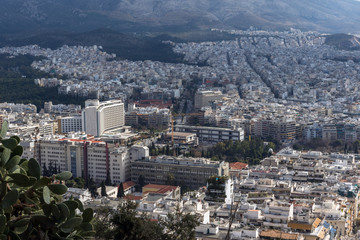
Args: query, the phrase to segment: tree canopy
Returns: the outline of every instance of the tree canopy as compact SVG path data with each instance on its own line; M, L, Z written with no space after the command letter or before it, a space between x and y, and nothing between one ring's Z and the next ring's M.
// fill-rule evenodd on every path
M95 227L96 231L96 238L101 239L113 239L118 240L122 239L133 240L151 240L155 239L164 240L171 240L175 239L182 240L190 240L195 239L195 227L199 225L197 216L188 213L186 214L182 212L177 208L176 212L168 214L166 218L157 220L151 219L145 215L138 216L138 214L136 210L137 204L128 200L119 205L116 211L111 211L108 207L101 208L96 211Z

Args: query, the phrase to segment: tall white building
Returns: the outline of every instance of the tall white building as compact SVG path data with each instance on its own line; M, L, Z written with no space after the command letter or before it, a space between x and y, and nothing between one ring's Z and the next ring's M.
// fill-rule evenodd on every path
M125 120L124 103L120 100L112 100L103 102L99 102L99 100L87 100L85 103L85 107L82 112L82 129L85 133L90 134L96 136L101 136L104 132L108 131L115 130L125 125Z

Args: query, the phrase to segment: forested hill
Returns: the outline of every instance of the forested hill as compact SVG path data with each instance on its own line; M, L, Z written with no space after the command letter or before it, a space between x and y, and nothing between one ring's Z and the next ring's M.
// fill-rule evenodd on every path
M29 103L36 105L39 111L43 106L45 101L51 101L55 104L63 103L64 104L75 104L84 105L84 99L68 96L58 95L56 87L50 88L44 88L37 86L34 82L34 78L48 77L52 76L34 69L30 66L33 61L39 59L39 58L27 55L22 55L15 57L11 57L5 54L0 56L0 102Z

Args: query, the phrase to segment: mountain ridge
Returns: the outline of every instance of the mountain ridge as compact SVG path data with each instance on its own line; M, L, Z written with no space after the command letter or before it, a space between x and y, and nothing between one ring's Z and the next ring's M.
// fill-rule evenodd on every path
M0 0L1 7L0 12L0 33L7 34L58 29L69 31L80 32L101 28L108 28L118 31L127 32L148 31L153 32L180 31L209 29L213 27L246 29L251 26L264 29L283 29L293 27L305 30L314 30L331 33L348 32L360 32L360 27L356 25L360 20L360 2L352 0L307 0L299 1L277 0L196 0L102 0L64 0L60 1L52 0Z

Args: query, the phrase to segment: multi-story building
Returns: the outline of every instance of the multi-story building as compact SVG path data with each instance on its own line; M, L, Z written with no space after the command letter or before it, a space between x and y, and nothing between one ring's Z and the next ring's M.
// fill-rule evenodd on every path
M82 131L82 117L80 116L72 116L68 117L63 117L59 119L58 120L58 125L59 133L79 132Z
M288 228L288 222L292 220L293 218L293 209L294 207L292 203L276 201L275 201L267 203L263 211L265 213L263 214L265 219L264 220L263 225L267 227L278 228Z
M288 119L287 120L281 119L262 119L256 122L255 121L254 130L254 134L255 136L259 136L265 139L274 139L280 141L294 140L296 137L296 125L294 120Z
M52 104L53 106L52 101L48 101L50 102L45 102L44 105L44 112L46 113L50 113L52 109Z
M224 128L212 127L200 126L180 125L176 125L175 127L175 131L179 132L183 132L196 133L197 136L199 140L199 142L203 142L216 143L228 140L234 140L243 141L244 139L244 133L243 129L240 128L236 129Z
M104 132L108 131L112 131L120 128L125 125L125 121L124 104L121 100L112 100L103 102L99 102L99 100L87 100L85 103L85 107L82 112L82 128L85 133L90 134L96 136L101 136Z
M337 134L338 132L336 126L333 124L327 124L323 126L322 134L323 140L328 141L334 141L338 139Z
M203 91L199 90L195 95L195 104L194 106L196 110L200 110L201 108L206 106L210 106L211 102L218 100L221 100L223 96L221 92L222 91Z
M125 121L126 125L135 126L144 126L151 127L168 126L170 123L170 118L171 118L169 109L161 109L153 107L148 107L146 108L135 108L132 110L126 113L125 117Z
M74 177L83 177L87 180L91 179L95 182L100 182L106 180L108 176L109 176L112 183L118 183L123 182L130 178L130 163L129 152L126 147L115 147L104 142L86 139L52 139L50 140L41 140L36 143L36 156L42 167L58 166L60 171L71 171Z
M144 178L146 183L159 184L168 184L170 176L174 179L177 185L188 187L192 189L196 189L202 186L205 186L208 178L212 176L228 176L229 168L229 164L225 162L212 161L212 160L204 158L185 158L166 156L157 156L159 157L140 159L133 161L131 165L131 177L132 181L137 182L141 174Z

